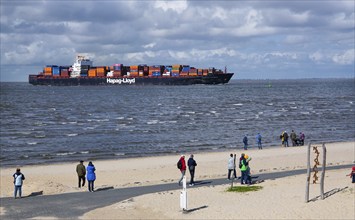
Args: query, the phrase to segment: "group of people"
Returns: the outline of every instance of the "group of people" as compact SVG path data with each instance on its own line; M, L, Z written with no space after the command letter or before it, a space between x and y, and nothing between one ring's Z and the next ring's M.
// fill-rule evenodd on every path
M96 170L91 160L85 170L84 161L81 160L79 164L77 165L76 170L78 177L78 187L80 188L85 186L85 179L89 180L88 181L88 186L89 192L94 192L94 182L96 179L95 170ZM190 176L190 186L194 186L195 183L194 178L195 172L195 168L197 165L193 154L191 154L186 167L185 156L181 155L178 163L178 167L180 170L182 175L178 182L180 186L182 181L185 175L187 167L189 168ZM249 163L253 159L244 153L242 153L239 159L239 167L241 171L241 185L248 184L248 185L252 184L252 180ZM13 181L15 189L14 190L14 198L16 199L18 193L20 199L22 196L22 190L23 180L25 180L25 176L21 172L20 168L17 168L15 173L13 175L14 181ZM233 178L235 179L237 178L236 169L236 155L230 154L230 157L228 161L228 180L231 180L231 175L233 172ZM353 166L351 173L346 175L352 177L352 183L355 183L355 166Z
M282 134L280 136L281 142L283 147L289 147L289 143L288 141L289 137L290 137L292 142L292 146L302 146L304 145L305 135L303 132L300 132L299 136L297 138L297 135L295 131L293 129L290 134L290 136L288 135L287 131L282 132Z
M186 173L187 168L189 169L190 177L189 187L190 186L194 186L195 183L194 178L195 172L195 168L197 165L193 154L191 154L186 166L185 157L186 156L182 155L178 161L177 166L181 173L181 177L178 182L179 186L180 186L184 177ZM241 184L252 184L250 168L249 163L252 158L247 155L243 153L242 153L240 158L239 159L239 167L241 171ZM228 161L228 180L231 180L231 175L233 172L233 178L235 179L237 178L236 169L236 155L230 154L230 157Z
M181 185L183 178L185 175L187 167L188 167L190 175L190 181L189 185L192 186L195 184L194 178L195 172L195 168L197 165L196 161L194 160L194 156L195 155L191 154L186 167L185 156L183 155L182 154L178 162L178 169L180 169L181 174L181 178L179 179L178 184Z
M89 162L86 168L85 167L83 163L84 161L81 160L79 164L77 165L76 170L78 177L78 187L80 188L85 186L85 178L88 182L88 188L89 192L94 192L94 181L96 180L96 176L95 172L96 168L95 167L91 161ZM86 178L84 177L86 176Z
M287 147L289 147L289 143L288 140L290 136L292 142L292 146L302 146L304 145L305 135L303 132L300 132L298 137L296 133L296 131L295 133L293 129L289 137L287 131L282 132L281 136L280 134L281 143L282 141L282 146ZM259 149L263 149L262 146L262 137L260 133L258 133L255 137L255 142L258 148ZM245 134L242 141L244 146L243 148L244 150L248 150L249 145L248 140L248 136L249 135Z
M252 180L251 175L249 163L252 158L247 155L243 153L242 153L240 158L239 159L239 168L241 171L241 183L242 185L247 184L252 184ZM233 178L235 179L237 178L236 171L236 155L230 154L230 157L228 161L228 180L231 180L230 176L232 172L233 174Z
M255 138L256 138L256 143L258 147L258 149L262 149L262 137L260 133L258 133ZM243 138L244 150L248 150L249 145L248 142L248 135L246 134Z

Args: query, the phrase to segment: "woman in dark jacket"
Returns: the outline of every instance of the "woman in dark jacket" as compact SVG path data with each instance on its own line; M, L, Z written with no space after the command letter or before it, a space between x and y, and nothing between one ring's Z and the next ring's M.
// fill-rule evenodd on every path
M94 166L91 161L90 161L87 167L87 176L88 184L88 188L90 192L94 192L94 182L96 179L95 170L96 170Z

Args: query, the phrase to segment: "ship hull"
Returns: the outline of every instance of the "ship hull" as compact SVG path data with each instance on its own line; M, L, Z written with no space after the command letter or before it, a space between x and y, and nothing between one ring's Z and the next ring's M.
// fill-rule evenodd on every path
M176 77L115 77L117 78L111 77L80 77L76 78L62 77L58 77L38 75L29 75L29 83L33 85L63 86L80 86L105 85L109 86L120 85L182 85L205 84L223 84L228 83L233 75L233 73L226 73L222 74L213 74L206 76L198 76Z

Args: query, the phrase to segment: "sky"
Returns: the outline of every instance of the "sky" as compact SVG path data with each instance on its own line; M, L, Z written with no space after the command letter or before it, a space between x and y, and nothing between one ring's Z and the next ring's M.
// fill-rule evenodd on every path
M310 78L354 78L355 29L355 0L302 0L250 1L246 0L232 1L209 1L195 0L165 1L143 0L139 1L101 0L1 0L1 31L0 35L1 51L1 68L0 81L28 81L28 75L40 73L46 64L65 65L72 65L77 54L84 54L94 61L94 65L112 65L116 63L127 65L136 65L141 64L158 65L185 64L199 68L213 67L235 73L232 79L287 79Z

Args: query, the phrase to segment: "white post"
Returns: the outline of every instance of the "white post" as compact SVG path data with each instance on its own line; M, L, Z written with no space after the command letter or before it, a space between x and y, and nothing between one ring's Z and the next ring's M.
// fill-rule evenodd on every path
M180 208L184 211L188 210L187 209L187 197L186 182L186 176L184 176L183 179L183 188L180 194Z

